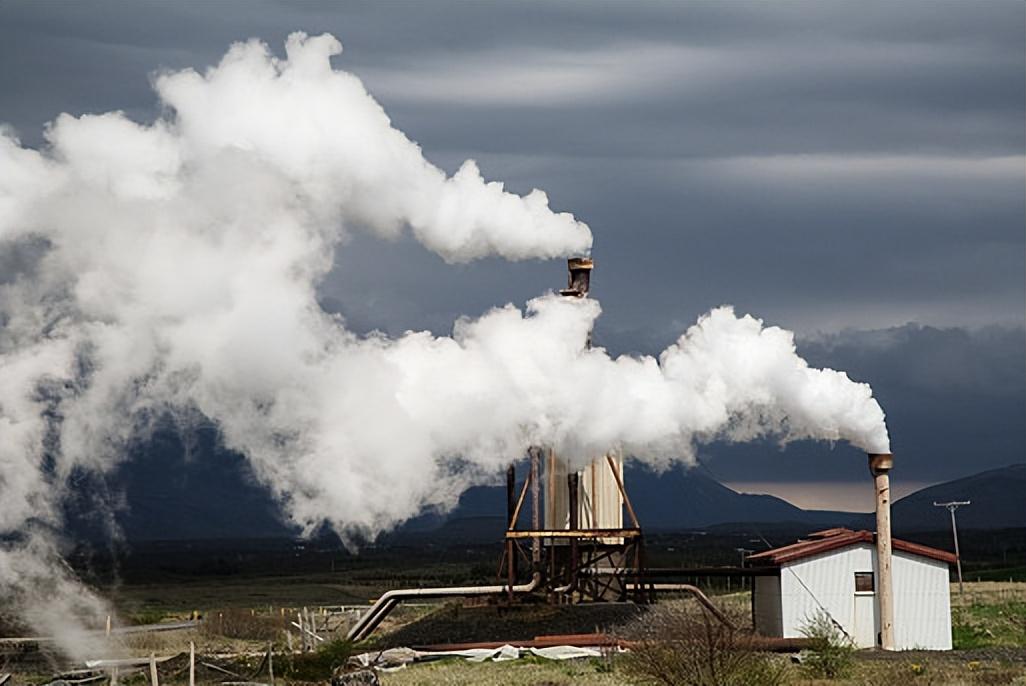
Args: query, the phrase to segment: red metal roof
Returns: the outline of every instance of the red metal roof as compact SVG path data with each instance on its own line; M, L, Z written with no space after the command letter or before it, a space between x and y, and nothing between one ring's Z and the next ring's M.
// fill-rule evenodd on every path
M747 559L754 563L775 566L854 545L866 543L871 544L875 543L875 533L866 530L856 531L840 528L811 533L809 539L804 539L792 544L751 555ZM894 550L930 558L951 564L956 562L955 555L946 551L898 539L892 539L892 546Z

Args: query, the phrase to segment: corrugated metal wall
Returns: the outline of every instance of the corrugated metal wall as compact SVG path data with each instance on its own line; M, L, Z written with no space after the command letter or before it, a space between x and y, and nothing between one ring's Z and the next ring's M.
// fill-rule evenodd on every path
M854 640L859 636L875 637L879 629L875 610L873 631L859 630L856 625L854 573L871 571L877 575L875 548L867 543L838 551L834 551L782 566L780 579L781 633L785 637L801 637L803 629L819 610L825 610ZM931 559L895 551L892 566L895 600L895 647L900 650L920 648L937 650L951 648L950 601L947 564ZM876 643L863 641L860 647L871 647ZM758 584L755 592L760 593L761 588Z
M937 650L946 650L952 648L949 572L948 565L940 561L896 552L893 557L892 569L895 598L895 648L908 650L919 648Z
M874 572L872 545L864 544L796 561L782 566L780 578L781 590L783 636L788 637L802 637L802 631L819 612L826 611L854 640L856 635L854 620L854 605L855 599L854 572Z
M550 530L560 530L569 528L568 489L567 484L568 466L566 461L556 456L553 451L549 450L546 455L544 481L544 528Z
M604 455L579 472L578 516L580 528L610 528L619 529L623 527L623 497ZM545 528L550 529L568 529L569 519L567 477L568 471L567 462L550 450L546 458L545 489ZM609 453L623 478L623 459L620 453Z
M754 585L753 618L755 631L761 635L782 637L782 619L781 612L780 579L775 576L759 576L753 577Z

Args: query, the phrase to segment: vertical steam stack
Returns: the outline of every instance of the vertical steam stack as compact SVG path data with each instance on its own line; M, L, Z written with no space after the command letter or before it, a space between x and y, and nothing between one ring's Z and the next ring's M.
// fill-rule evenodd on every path
M582 470L573 469L569 459L545 445L529 448L530 471L517 497L515 471L512 465L507 474L507 507L508 523L505 538L506 547L500 567L500 579L504 574L508 588L514 588L520 572L518 565L520 559L527 561L550 602L623 601L632 598L639 602L651 601L650 586L644 583L645 558L642 530L623 484L623 456L617 448L596 456ZM588 295L593 262L588 258L570 258L568 262L568 284L560 292L564 297L584 298ZM532 495L530 530L519 528L519 514L529 491ZM625 510L632 526L624 527ZM530 539L530 551L522 544ZM580 403L588 403L588 398L581 396Z
M894 614L892 572L892 556L890 510L889 472L893 466L893 456L889 454L868 454L870 472L874 476L875 488L876 538L878 569L877 597L880 634L880 647L886 650L894 650L894 631L893 622Z
M595 264L590 258L579 257L568 259L568 284L567 288L560 291L563 296L586 297L590 289L590 276Z
M584 469L576 473L578 488L576 512L571 512L572 503L568 502L573 495L567 488L569 474L567 462L549 450L546 468L546 528L555 529L571 528L618 529L623 528L623 511L624 501L605 455L598 457ZM590 289L590 276L595 264L589 257L568 258L568 286L560 291L563 296L580 298L587 297ZM616 452L610 454L616 467L622 476L623 463L622 456ZM620 543L619 539L609 539L610 543Z

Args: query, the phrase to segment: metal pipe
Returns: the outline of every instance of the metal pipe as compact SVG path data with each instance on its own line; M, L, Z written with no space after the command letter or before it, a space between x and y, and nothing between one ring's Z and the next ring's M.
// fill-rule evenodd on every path
M537 587L542 577L536 572L529 583L514 586L502 585L467 587L450 587L415 589L405 589L389 591L382 595L371 608L350 630L347 635L347 640L356 641L366 638L391 611L394 607L404 600L412 598L468 597L489 595L529 593Z
M519 504L516 499L516 481L515 466L512 462L507 469L507 515L508 529L515 529L519 508ZM516 542L507 538L506 544L507 585L510 589L516 582L518 570L517 565L518 559ZM513 601L513 593L509 592L509 602Z
M528 478L525 482L518 499L513 505L511 500L508 504L508 518L509 520L508 531L515 530L519 517L520 512L530 485L531 476L529 473ZM513 489L515 483L509 482L508 486ZM509 509L512 505L512 513L509 515Z
M506 474L507 500L507 517L508 529L514 529L516 523L514 519L514 514L516 511L517 499L515 486L516 484L515 465L511 463L508 467Z
M874 478L875 485L876 537L878 576L876 592L880 630L879 643L883 650L894 650L894 607L892 573L892 556L889 473L893 466L893 456L889 454L868 454L869 470Z
M551 593L555 595L562 595L566 593L572 589L573 584L572 582L561 586L552 588Z
M540 479L539 468L541 456L541 448L533 447L529 449L530 457L530 472L529 477L531 484L531 527L533 531L541 528L540 517ZM541 556L541 539L532 539L532 572L539 572Z
M738 629L722 611L717 608L701 589L696 586L689 584L652 584L648 586L648 590L668 592L676 591L689 593L719 621L730 629ZM640 588L641 584L631 584L633 590L645 590Z
M568 476L568 490L569 528L570 532L576 532L580 526L579 493L579 480L580 476L578 472L571 472ZM571 591L577 586L577 575L576 571L579 561L578 537L572 536L570 540L570 564L569 568L570 574L569 583Z

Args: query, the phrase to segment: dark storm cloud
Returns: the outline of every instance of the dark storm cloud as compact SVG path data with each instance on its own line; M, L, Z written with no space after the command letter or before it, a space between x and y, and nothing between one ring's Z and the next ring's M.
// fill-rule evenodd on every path
M122 110L142 121L158 114L148 80L156 70L206 66L217 60L231 41L260 36L277 52L289 31L333 32L347 48L336 63L360 76L402 129L450 172L467 156L478 159L486 176L505 180L512 190L546 189L555 208L572 211L591 225L597 237L595 291L606 309L595 339L615 350L654 351L668 344L706 309L726 302L804 334L844 331L802 347L817 363L853 370L853 376L874 383L891 418L897 445L922 456L908 458L925 481L1023 459L1023 432L1009 421L1023 416L1021 364L1010 377L995 376L1022 347L1026 320L1026 168L1025 6L1020 2L467 3L229 2L212 3L6 2L0 7L0 120L13 124L29 144L40 145L43 124L60 112ZM448 329L455 317L511 301L518 303L563 280L561 264L484 262L452 268L406 239L393 246L357 236L322 289L324 307L342 312L358 330ZM786 452L796 469L818 465L823 446L794 446ZM863 478L862 460L830 460L824 476ZM741 470L756 470L760 448L724 448ZM958 384L938 385L930 365L964 370ZM980 440L987 448L971 467L957 460ZM977 330L995 322L1007 325L995 339ZM0 259L0 270L16 269L16 256ZM1019 394L994 393L1010 382Z

